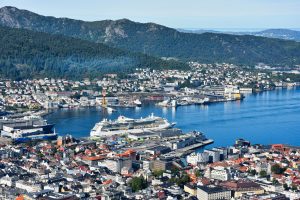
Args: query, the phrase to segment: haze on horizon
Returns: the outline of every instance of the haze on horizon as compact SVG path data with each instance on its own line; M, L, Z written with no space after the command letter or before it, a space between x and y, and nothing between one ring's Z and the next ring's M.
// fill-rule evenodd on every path
M245 29L289 28L290 29L296 29L300 28L300 0L253 0L249 1L243 0L184 0L146 0L88 0L84 1L64 0L25 0L0 0L0 7L7 6L13 6L21 9L25 9L42 15L60 17L65 17L89 21L96 21L108 19L118 19L127 18L134 21L141 22L152 22L175 28L208 29L216 30L217 29L234 29L238 30Z

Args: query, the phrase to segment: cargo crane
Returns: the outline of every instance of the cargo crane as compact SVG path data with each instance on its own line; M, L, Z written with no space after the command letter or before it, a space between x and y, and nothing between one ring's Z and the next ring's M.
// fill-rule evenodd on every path
M108 104L106 98L106 89L103 89L102 92L102 100L101 104L102 108L105 108L108 113L112 113L112 112L116 111L116 110L110 107L108 107Z
M106 108L107 106L106 95L106 91L104 88L102 91L102 99L101 106Z

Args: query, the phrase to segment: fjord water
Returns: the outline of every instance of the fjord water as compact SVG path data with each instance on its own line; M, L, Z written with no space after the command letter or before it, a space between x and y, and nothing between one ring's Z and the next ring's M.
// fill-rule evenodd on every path
M111 119L115 119L120 115L135 118L145 117L153 113L158 116L162 116L173 122L177 122L176 127L186 131L197 130L205 133L207 137L215 141L212 146L227 146L232 145L237 138L243 138L249 140L253 143L269 144L280 143L294 145L300 145L300 88L290 88L288 89L277 89L273 91L269 91L256 94L248 94L244 100L240 101L213 104L201 106L185 106L174 109L170 108L161 108L152 104L146 105L140 108L121 108L112 114L108 114L102 111L101 108L90 108L64 109L58 110L47 116L48 122L56 124L56 130L60 135L71 134L76 137L82 137L89 136L89 133L95 123L105 118Z

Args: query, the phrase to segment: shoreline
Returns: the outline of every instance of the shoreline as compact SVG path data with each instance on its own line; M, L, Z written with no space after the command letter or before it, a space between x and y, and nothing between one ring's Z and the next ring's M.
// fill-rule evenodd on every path
M266 92L273 91L281 89L286 89L293 88L295 89L300 88L300 86L295 86L293 87L276 87L272 89L266 90L262 90L254 91L254 89L252 93L243 93L244 96L245 94L244 98L240 99L232 100L225 100L227 99L221 100L211 101L207 103L199 104L193 103L195 104L179 105L174 108L180 107L193 106L191 105L198 106L207 105L221 103L234 102L238 101L242 101L249 95L254 95ZM45 111L49 111L45 113L39 116L44 117L53 113L58 110L73 110L77 109L96 108L102 108L102 106L100 105L91 105L87 106L76 106L64 107L52 108L44 110ZM130 109L141 108L144 106L127 107L129 106L115 106L113 105L109 107L114 107L124 109ZM165 108L173 108L175 107L167 106L159 106L155 105L156 107ZM152 103L159 102L156 100L148 100L147 98L146 102L154 102ZM150 94L147 96L156 95L154 94ZM162 94L160 95L164 96L164 94ZM127 94L125 95L130 95L128 94Z

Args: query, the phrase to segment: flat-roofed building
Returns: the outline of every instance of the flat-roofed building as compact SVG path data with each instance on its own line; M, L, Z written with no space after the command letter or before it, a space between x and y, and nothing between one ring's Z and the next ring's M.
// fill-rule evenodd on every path
M171 169L172 165L172 162L171 161L161 160L154 160L152 164L153 165L150 165L152 171L156 171L161 170L165 171L166 170Z
M241 197L244 194L256 194L254 195L264 194L265 192L265 190L258 184L254 182L247 180L240 180L236 181L232 181L222 182L221 185L223 187L233 191L234 197L237 198Z
M211 163L220 161L220 151L210 150L204 150L204 152L209 154L209 162Z
M222 199L227 200L231 199L231 191L218 186L208 185L210 186L198 186L197 189L197 196L198 200L217 200Z

